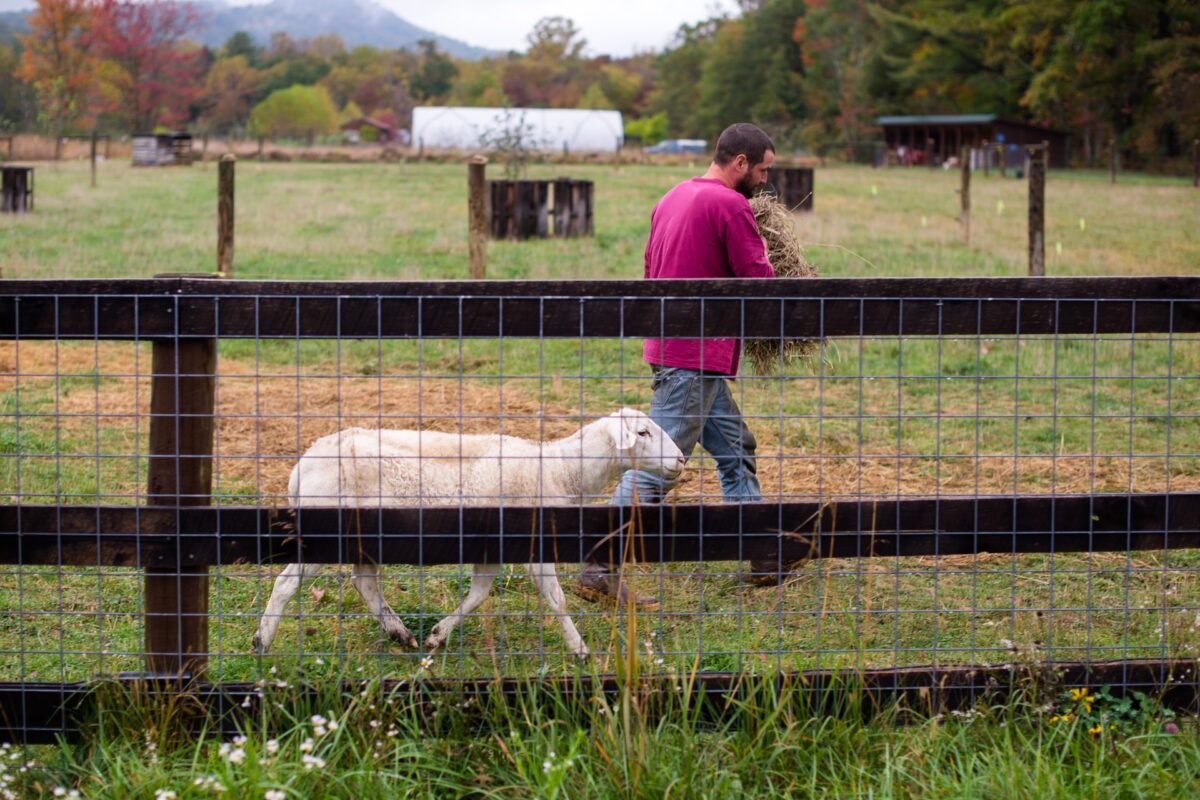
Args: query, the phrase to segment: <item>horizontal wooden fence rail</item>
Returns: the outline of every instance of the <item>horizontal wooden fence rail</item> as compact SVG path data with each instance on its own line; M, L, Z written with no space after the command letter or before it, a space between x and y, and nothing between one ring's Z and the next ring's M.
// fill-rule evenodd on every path
M1153 551L1200 548L1200 493L871 498L816 502L692 505L342 509L212 506L217 338L281 339L690 337L727 336L774 338L1163 334L1176 343L1200 331L1200 278L833 279L746 281L278 282L175 276L148 280L0 281L0 340L153 341L147 506L0 505L0 564L143 569L146 675L201 680L211 648L207 632L209 567L283 562L437 564L609 561L682 562L776 559L785 564L807 558ZM85 684L0 684L0 739L49 742L56 733L75 731L90 690ZM941 666L852 673L881 692L927 701L940 696L974 701L980 691L1020 682L1012 667ZM1109 665L1060 663L1068 685L1113 685L1173 693L1188 708L1196 705L1195 661L1121 661ZM232 691L239 710L253 688L195 683L225 725ZM842 678L835 672L793 674L819 688ZM729 675L701 675L701 690L731 686ZM468 691L444 682L432 690Z
M1115 697L1139 691L1155 696L1164 707L1187 713L1200 711L1199 663L1193 659L1131 659L1087 662L1047 662L982 666L948 664L854 670L812 670L748 675L723 672L699 672L685 680L691 706L705 722L726 719L738 713L740 699L753 695L785 697L792 701L791 713L854 713L870 717L894 703L921 715L969 710L985 699L1002 703L1013 691L1030 690L1050 680L1060 689L1109 686ZM573 706L585 720L595 713L594 698L603 695L610 704L624 692L622 681L612 676L592 676L583 671L578 676L519 679L514 678L385 680L376 685L346 680L339 687L343 697L359 697L373 689L385 696L411 697L418 703L437 697L475 700L474 707L487 706L477 701L496 695L528 697L533 686ZM0 682L0 738L30 744L54 744L58 737L77 742L85 725L94 719L104 687L80 682L59 684ZM124 675L116 691L127 691L136 685L139 696L174 696L186 691L193 722L230 737L243 733L248 722L262 720L262 705L268 698L260 684L249 682L192 682ZM310 703L330 696L328 685L301 685L287 688L288 702L307 698ZM661 688L661 677L641 679L645 710L653 719L655 688Z
M172 278L153 280L6 281L0 284L0 338L119 339L181 337L293 338L372 338L725 336L807 338L842 336L943 336L1200 332L1200 278L876 279L803 279L684 281L362 282L273 282Z
M826 503L560 507L279 509L226 507L0 506L0 564L137 566L158 568L299 562L409 564L577 562L590 553L602 560L681 561L697 562L779 557L786 563L810 557L877 557L979 554L1152 551L1200 547L1200 493L928 498Z

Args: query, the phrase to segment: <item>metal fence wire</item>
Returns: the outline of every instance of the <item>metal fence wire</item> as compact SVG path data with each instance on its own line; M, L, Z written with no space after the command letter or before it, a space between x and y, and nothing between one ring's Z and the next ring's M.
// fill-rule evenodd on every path
M551 570L523 564L556 564L566 612L602 673L633 649L647 672L673 675L753 671L872 670L987 668L1019 663L1193 661L1200 635L1200 281L1192 279L830 280L427 284L236 282L171 277L149 281L4 282L0 292L0 669L10 711L24 691L125 673L193 673L214 682L259 682L302 673L310 679L569 675L581 668L554 604ZM726 503L714 458L698 447L663 504L611 505L618 453L576 442L556 450L497 437L557 443L620 409L650 410L651 370L641 357L644 338L812 340L812 357L744 373L728 384L754 438L761 502ZM584 557L604 562L659 606L629 614L583 600L574 593ZM494 590L434 651L426 639L468 593L477 562ZM277 578L287 563L304 563L305 578L286 607L267 608ZM321 441L310 457L307 487L288 482L302 455ZM752 581L750 561L775 565L782 581ZM407 642L371 595L374 586L413 637ZM267 611L277 631L267 653L254 639ZM506 457L499 484L485 478Z

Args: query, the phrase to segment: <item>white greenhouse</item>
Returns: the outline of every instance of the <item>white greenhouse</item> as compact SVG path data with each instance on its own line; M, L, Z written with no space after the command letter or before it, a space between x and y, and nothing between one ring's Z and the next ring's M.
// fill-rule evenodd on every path
M460 149L493 148L506 141L512 143L518 135L525 147L531 150L565 150L569 152L615 152L623 145L623 122L621 112L612 110L580 110L572 109L457 107L427 106L413 109L412 140L414 145L435 149Z

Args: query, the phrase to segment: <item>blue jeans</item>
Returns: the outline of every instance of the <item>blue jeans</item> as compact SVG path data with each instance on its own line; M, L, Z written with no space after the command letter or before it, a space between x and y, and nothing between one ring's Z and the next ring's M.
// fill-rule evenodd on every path
M698 443L714 458L717 467L723 498L730 501L749 502L761 500L761 489L756 474L756 441L734 399L726 377L693 369L655 366L653 393L649 415L677 445L686 457L690 457ZM660 502L674 484L662 476L639 470L627 470L622 477L610 502L615 505L631 505L635 501L642 504Z

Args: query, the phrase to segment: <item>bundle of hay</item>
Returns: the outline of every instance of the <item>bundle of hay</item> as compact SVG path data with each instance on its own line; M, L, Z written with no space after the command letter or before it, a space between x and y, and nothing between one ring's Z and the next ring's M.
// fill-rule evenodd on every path
M817 277L817 268L806 261L795 227L792 212L772 194L758 194L749 201L760 232L766 243L768 256L777 277ZM775 339L750 339L745 342L744 353L753 370L759 374L773 374L782 368L792 366L802 360L813 358L819 351L820 340L812 339L780 340Z

